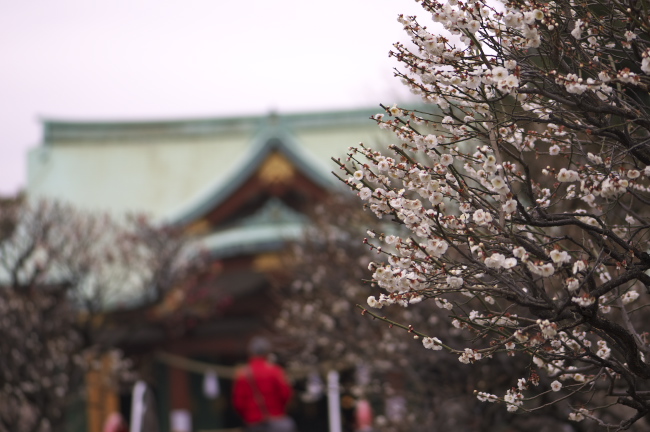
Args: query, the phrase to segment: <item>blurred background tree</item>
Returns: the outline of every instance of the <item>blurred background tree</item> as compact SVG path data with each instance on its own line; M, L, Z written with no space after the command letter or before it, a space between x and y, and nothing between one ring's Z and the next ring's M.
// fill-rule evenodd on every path
M65 411L74 396L84 392L83 382L87 372L99 369L110 386L132 378L131 364L123 358L112 337L104 330L112 312L132 308L141 308L158 303L171 289L180 285L199 267L200 260L191 260L185 241L176 229L155 226L142 217L136 216L117 218L105 214L85 213L59 203L44 201L29 203L19 198L0 202L0 383L0 430L4 432L41 432L62 430Z

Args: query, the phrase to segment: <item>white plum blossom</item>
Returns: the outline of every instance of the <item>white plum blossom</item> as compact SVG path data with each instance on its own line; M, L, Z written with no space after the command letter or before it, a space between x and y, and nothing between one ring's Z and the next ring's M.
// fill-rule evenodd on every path
M579 373L574 373L572 377L574 381L579 382L585 382L586 378L583 374Z
M510 214L514 213L516 211L517 205L516 201L513 199L509 199L503 204L502 208L505 213Z
M477 398L479 401L486 402L491 402L493 403L498 401L498 397L496 395L483 392L477 392Z
M524 261L527 255L527 254L526 250L522 247L517 247L513 249L513 255L523 261Z
M395 105L393 105L390 109L389 111L392 116L399 116L403 115L403 111Z
M497 269L502 267L505 261L505 256L499 253L494 253L494 254L487 258L484 262L487 267Z
M479 360L482 358L482 354L476 351L469 348L466 348L459 358L459 362L466 364L474 363L474 362Z
M438 139L436 135L430 134L425 137L424 136L424 141L428 149L432 149L436 147L438 143Z
M565 251L552 250L549 255L554 263L559 264L565 263L570 261L570 257L568 253Z
M520 391L513 389L509 389L503 399L507 404L507 411L511 412L518 411L519 407L523 405L523 396Z
M541 276L546 278L552 276L555 272L555 268L551 263L541 264L536 264L531 262L527 262L527 266L529 270L533 273Z
M434 256L438 257L442 255L446 252L448 248L448 244L446 241L442 240L434 240L429 242L429 246L428 249Z
M575 291L579 288L580 284L579 280L574 277L572 277L567 279L566 278L565 283L567 288L570 292L574 292Z
M579 180L579 173L575 171L571 170L567 170L566 168L562 168L558 174L556 179L560 182L574 182Z
M503 67L494 67L491 71L492 80L495 82L498 82L504 79L509 75L507 69Z
M649 55L647 50L645 54L644 52L644 57L641 64L641 70L645 73L649 75L650 75L650 53Z
M442 348L442 343L438 338L434 337L426 337L422 339L423 346L428 349L437 350L441 350Z
M479 225L486 225L492 222L492 218L491 214L481 209L480 209L475 212L474 213L472 217L474 221L475 222Z
M557 325L554 323L552 323L548 320L538 320L537 323L541 330L542 334L546 339L550 339L554 337L557 333Z
M505 187L506 185L504 179L500 176L496 176L491 179L491 182L493 186L496 190L498 190Z
M627 175L628 178L633 179L639 178L641 174L640 171L639 171L635 169L630 169L632 170L628 170Z
M451 276L447 276L446 281L447 285L451 288L456 289L462 287L463 283L463 279L461 277Z
M522 391L534 393L535 384L551 382L551 391L567 390L572 405L589 407L571 414L576 421L611 408L597 405L609 387L616 390L628 408L646 406L648 401L637 392L649 386L650 366L629 361L625 345L602 342L621 340L620 332L641 352L646 342L640 338L650 296L642 287L650 285L650 223L646 215L650 194L650 107L643 97L650 82L650 44L638 17L645 12L635 4L583 3L566 0L539 3L522 1L500 2L420 1L426 13L421 17L400 15L398 19L407 34L410 43L396 43L390 55L401 63L395 74L425 105L414 110L384 104L385 115L372 117L394 143L381 151L362 145L350 149L346 162L336 162L345 173L340 177L361 199L365 209L396 228L378 227L375 238L366 239L369 249L380 257L372 267L372 288L383 292L368 300L369 307L410 306L411 300L441 307L454 334L465 334L476 346L424 338L423 346L457 355L461 363L470 364L492 355L527 356L544 377L530 373L518 375L502 400L511 412L525 405ZM585 387L576 393L570 392L579 383L602 382L608 385ZM478 400L491 401L497 398L478 391ZM562 386L561 381L574 379L574 384ZM526 409L538 410L533 401Z
M603 359L607 359L609 358L611 353L611 349L608 346L606 341L602 340L601 340L597 342L598 348L597 352L596 353L597 356Z
M640 295L639 294L636 290L631 290L627 292L621 297L623 304L628 304L633 302L638 299Z
M585 415L589 412L583 408L581 408L576 411L570 413L568 417L569 421L579 422L583 421L585 419Z
M440 159L440 163L445 166L449 165L453 163L453 156L452 156L449 154L443 154Z
M374 308L381 308L382 306L377 300L375 296L369 296L367 300L367 304L371 307Z
M582 307L588 307L594 304L596 299L593 297L586 294L585 295L578 297L572 297L571 300L572 302L577 304Z
M585 265L584 261L580 260L574 263L572 269L573 274L576 274L586 269L586 265Z
M581 19L577 19L574 24L574 28L571 32L571 34L574 38L579 39L581 36L582 27L584 23Z
M528 389L528 383L526 379L524 378L519 378L517 382L517 388L521 391Z

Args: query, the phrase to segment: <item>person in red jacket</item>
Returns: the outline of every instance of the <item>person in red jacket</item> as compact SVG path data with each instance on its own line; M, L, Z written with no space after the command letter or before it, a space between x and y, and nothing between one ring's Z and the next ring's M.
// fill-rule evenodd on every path
M249 360L246 366L238 370L234 382L232 397L234 407L246 424L248 432L265 432L269 431L290 432L296 430L293 422L286 414L286 407L292 395L292 389L287 382L282 368L267 361L271 346L267 338L261 337L254 337L249 344Z
M104 424L103 432L128 432L128 427L124 419L120 413L112 412L107 418Z

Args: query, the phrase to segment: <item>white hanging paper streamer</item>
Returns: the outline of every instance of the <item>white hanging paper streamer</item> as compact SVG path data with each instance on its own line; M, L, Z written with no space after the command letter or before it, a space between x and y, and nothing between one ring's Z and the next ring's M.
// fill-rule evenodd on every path
M308 402L306 403L314 402L320 399L324 392L324 385L322 380L320 376L317 372L312 372L307 376L306 387L306 392L302 396L303 401Z
M203 386L203 391L205 396L209 399L213 399L217 398L220 394L220 388L219 381L217 375L214 371L209 371L204 375Z
M187 410L180 409L178 410L172 410L170 414L171 426L171 432L192 432L192 422L191 413Z

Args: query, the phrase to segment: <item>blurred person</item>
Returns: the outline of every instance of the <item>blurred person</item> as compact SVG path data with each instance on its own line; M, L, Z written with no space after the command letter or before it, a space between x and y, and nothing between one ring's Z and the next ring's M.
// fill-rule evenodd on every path
M249 359L248 364L237 371L233 388L232 398L234 407L245 423L247 432L296 432L295 423L286 413L286 407L292 395L292 389L286 380L283 369L277 365L271 363L266 359L271 350L271 345L267 338L257 336L251 340L248 347Z
M107 417L103 428L103 432L128 432L128 428L126 423L124 419L121 414L117 412L113 412Z
M373 415L371 406L367 399L361 399L356 402L355 411L356 428L355 431L358 432L372 432Z

